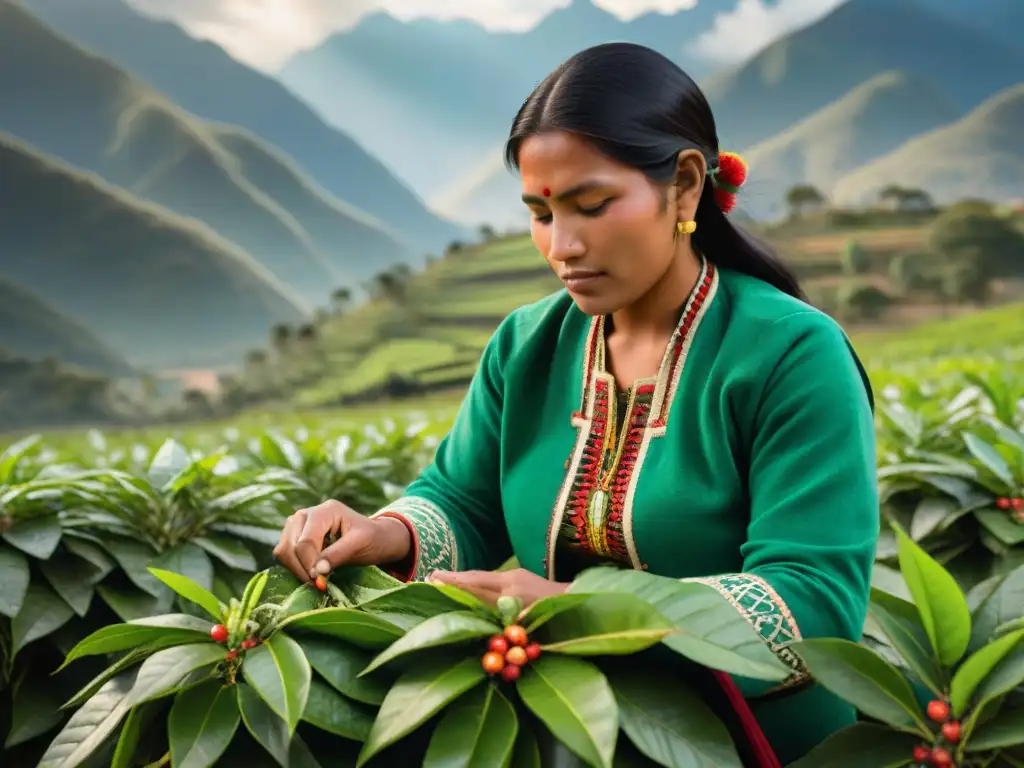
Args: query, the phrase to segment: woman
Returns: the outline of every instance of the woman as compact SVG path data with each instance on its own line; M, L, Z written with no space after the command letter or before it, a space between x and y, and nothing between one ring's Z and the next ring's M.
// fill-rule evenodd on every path
M491 600L511 594L529 602L563 591L578 571L600 563L640 569L669 577L699 579L722 592L794 672L783 686L735 680L780 762L788 763L855 718L853 710L809 682L786 643L805 636L859 639L865 617L878 524L871 389L867 378L840 327L805 303L794 276L727 220L732 191L715 178L722 172L716 128L709 106L693 81L665 57L644 47L616 43L584 50L554 71L528 98L513 123L506 158L521 173L523 200L532 213L532 240L567 289L508 315L489 342L461 410L432 463L397 502L367 519L334 500L292 515L275 554L304 580L342 564L388 564L405 579L437 579ZM491 572L514 554L520 570ZM760 765L780 764L763 748ZM342 535L322 552L325 534Z

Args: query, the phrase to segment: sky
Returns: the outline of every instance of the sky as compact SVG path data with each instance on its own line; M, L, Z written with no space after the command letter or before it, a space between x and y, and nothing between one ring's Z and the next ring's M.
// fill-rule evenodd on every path
M149 15L175 20L195 36L217 42L239 60L264 71L276 71L294 52L314 47L331 34L353 27L364 15L383 10L400 19L431 18L442 20L471 19L493 30L527 30L552 10L569 5L570 0L128 0L134 6ZM708 58L722 64L741 60L790 30L810 23L841 4L845 0L779 0L766 6L763 0L735 0L734 9L719 16L715 27L698 42L698 50ZM626 20L651 10L670 13L710 1L730 5L722 0L594 0L595 4Z

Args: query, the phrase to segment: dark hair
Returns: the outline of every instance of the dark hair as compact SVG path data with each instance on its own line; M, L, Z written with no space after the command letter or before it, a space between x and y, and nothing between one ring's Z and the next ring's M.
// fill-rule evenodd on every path
M711 171L718 167L718 140L715 122L708 102L696 83L672 61L648 47L629 43L611 43L594 46L574 55L545 78L525 101L514 120L505 151L505 161L511 170L519 171L519 150L526 137L548 131L567 131L583 137L612 159L640 170L657 183L670 183L676 176L678 154L685 149L698 149L710 168L696 213L697 229L693 236L695 247L717 265L758 278L795 297L805 299L795 275L774 256L770 249L730 222L715 200Z

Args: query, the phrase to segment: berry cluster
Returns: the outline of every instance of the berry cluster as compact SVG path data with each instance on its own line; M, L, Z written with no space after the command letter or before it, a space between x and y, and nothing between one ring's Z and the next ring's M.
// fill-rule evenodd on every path
M951 719L951 710L949 704L943 700L936 699L928 703L927 710L928 717L937 723L941 723L941 737L937 744L931 746L919 745L914 748L913 755L914 762L920 766L933 766L937 768L956 768L953 757L949 747L956 744L960 741L962 734L961 724L957 720Z
M215 642L221 644L226 643L229 638L229 631L225 625L221 624L216 624L211 628L210 633L211 639ZM256 637L250 637L243 640L240 644L240 650L244 651L258 646L261 642L260 638ZM229 649L225 657L229 661L235 660L239 653L239 649Z
M512 682L518 679L524 666L540 657L541 653L540 644L530 643L525 629L518 625L510 625L504 629L504 634L491 637L488 643L488 650L482 658L482 666L489 675L499 675L507 682Z
M1024 498L1018 497L1015 498L1001 497L996 499L996 506L1002 510L1012 510L1012 516L1015 521L1024 525Z

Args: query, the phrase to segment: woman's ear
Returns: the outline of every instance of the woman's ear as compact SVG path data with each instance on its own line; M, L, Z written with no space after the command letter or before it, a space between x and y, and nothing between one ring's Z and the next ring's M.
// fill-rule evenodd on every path
M700 151L693 149L688 149L680 152L677 158L676 176L674 186L677 192L675 201L677 220L683 222L694 220L707 173L707 165L705 159Z

